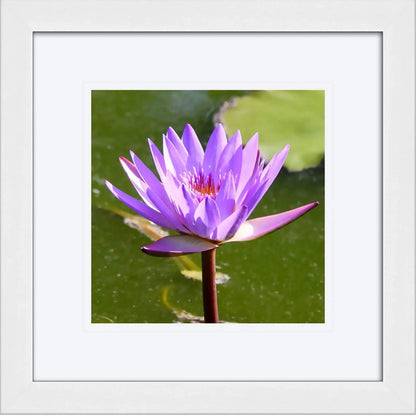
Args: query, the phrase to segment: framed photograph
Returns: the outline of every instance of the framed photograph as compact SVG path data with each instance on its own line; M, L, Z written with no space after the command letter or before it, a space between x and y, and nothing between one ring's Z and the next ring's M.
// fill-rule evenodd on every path
M1 413L415 413L415 167L415 4L414 0L362 1L230 1L224 2L136 1L1 1L1 97L1 258Z

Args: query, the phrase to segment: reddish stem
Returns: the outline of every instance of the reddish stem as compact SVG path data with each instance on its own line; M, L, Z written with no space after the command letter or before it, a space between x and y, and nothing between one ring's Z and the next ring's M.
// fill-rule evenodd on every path
M218 311L217 302L216 283L215 278L216 275L215 258L216 249L212 249L201 253L202 257L202 281L203 295L204 317L204 323L219 323Z

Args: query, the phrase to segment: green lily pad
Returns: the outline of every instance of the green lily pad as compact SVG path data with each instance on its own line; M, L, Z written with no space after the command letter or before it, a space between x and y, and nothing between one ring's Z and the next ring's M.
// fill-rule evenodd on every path
M259 132L260 152L269 160L288 143L291 147L285 166L288 170L298 171L319 165L324 156L325 118L325 92L321 90L281 90L279 91L257 91L242 97L238 97L226 102L216 117L216 121L224 123L228 136L232 136L238 128L241 132L246 143L254 133Z

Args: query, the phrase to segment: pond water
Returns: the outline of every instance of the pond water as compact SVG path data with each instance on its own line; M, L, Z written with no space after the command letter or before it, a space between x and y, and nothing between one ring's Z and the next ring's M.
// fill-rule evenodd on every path
M161 149L162 134L171 125L180 135L185 124L190 122L205 145L213 128L212 118L225 101L234 96L244 95L249 91L92 91L92 299L91 322L96 323L165 323L192 321L193 317L203 316L201 281L184 277L174 259L152 257L142 253L139 247L149 244L150 238L124 223L124 218L117 211L135 214L111 195L103 183L105 179L135 197L135 192L118 161L119 156L129 157L129 150L133 150L150 168L154 165L146 142L149 136ZM227 322L246 323L324 323L324 169L322 164L317 167L291 173L283 169L252 215L254 217L268 215L291 209L318 200L320 205L296 221L277 231L254 241L224 244L217 251L218 271L229 276L229 280L217 286L220 319ZM200 254L189 256L196 265L200 265Z

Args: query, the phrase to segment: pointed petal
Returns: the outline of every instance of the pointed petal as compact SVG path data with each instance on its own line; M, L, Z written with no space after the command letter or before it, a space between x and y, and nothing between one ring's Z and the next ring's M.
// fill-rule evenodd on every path
M183 216L181 211L182 205L181 207L175 197L180 191L180 184L176 182L170 172L168 171L163 183L163 192L157 191L148 186L146 190L146 198L150 200L151 204L175 227L170 228L185 233L190 233L183 223Z
M178 153L180 154L181 158L185 159L185 161L188 157L188 153L182 141L172 127L169 127L167 132L167 136L169 140L175 147Z
M205 197L200 203L196 209L194 215L195 222L196 228L198 235L204 238L209 238L211 233L216 227L218 223L220 218L220 214L217 206L214 200L209 197Z
M259 152L258 149L258 133L256 133L249 140L244 147L242 154L242 166L244 166L241 172L237 190L239 192L243 189L249 179L252 175L258 163Z
M163 185L150 170L141 161L132 151L131 154L134 161L133 166L137 172L136 175L129 167L128 160L121 158L119 159L128 176L138 192L147 204L162 214L169 222L171 224L170 229L179 230L177 231L188 233L188 230L183 225L175 210L174 205L166 192L168 189L172 191L165 183ZM140 177L136 177L138 173Z
M193 228L196 234L202 237L208 238L208 234L207 227L205 221L206 201L204 198L198 205L194 213L194 221Z
M208 238L208 234L207 227L200 217L199 216L195 218L194 219L192 226L193 232L195 235L199 235L201 237Z
M274 156L264 169L262 174L262 178L264 178L273 182L280 171L285 161L289 151L290 147L291 146L287 145L282 149L282 151L274 155Z
M149 188L146 193L148 198L151 200L152 204L156 206L158 211L174 226L170 228L185 233L190 233L184 226L181 222L180 217L175 210L173 203L166 204L161 199L156 192L154 192Z
M246 241L258 238L282 227L298 218L319 204L319 202L315 202L295 209L274 215L257 218L244 222L238 230L234 237L225 242Z
M108 188L114 196L131 209L140 215L160 226L164 227L168 229L175 229L172 223L169 222L160 212L156 211L140 201L123 192L111 184L110 182L106 181L105 183Z
M215 228L216 228L218 223L219 223L220 217L220 213L217 205L215 201L209 197L207 197L206 200L206 204L207 230L210 237L212 233Z
M258 188L255 193L251 193L252 196L250 196L250 190L248 193L244 203L248 204L249 210L249 215L251 214L259 202L270 187L273 183L281 169L284 163L289 151L290 146L286 145L282 151L274 156L264 169L261 175Z
M146 204L153 208L153 209L158 210L156 206L151 202L146 193L149 186L144 182L142 180L134 164L129 161L123 157L120 157L120 162L129 179L138 193Z
M217 248L218 245L204 239L195 236L187 235L173 235L164 237L149 245L141 248L144 253L155 256L164 257L169 257L189 254L211 250Z
M194 196L190 194L184 184L180 184L180 190L182 194L182 198L183 202L186 206L183 210L185 216L187 216L195 211L196 207L197 207L198 201Z
M215 172L217 167L218 161L223 150L227 143L226 134L222 125L218 124L211 135L207 145L204 157L203 165L203 169L206 174Z
M239 176L241 171L242 151L242 144L240 131L237 130L233 137L229 140L222 153L219 159L217 170L221 173L225 173L231 170L233 171L235 176Z
M232 237L237 231L242 223L247 217L247 206L242 206L235 211L227 218L219 224L214 232L212 239L220 241L223 241Z
M162 178L166 173L166 167L164 159L162 154L157 147L152 141L152 140L148 139L149 146L154 162L156 168L160 178Z
M162 184L152 171L136 156L134 152L131 151L130 153L135 166L141 178L153 191L158 193L159 197L161 197L167 203L167 198L166 193L162 185Z
M189 229L190 233L197 235L204 231L205 234L206 228L200 219L197 225L195 222L194 214L199 202L193 195L194 194L189 193L185 185L181 184L181 188L183 199L186 203L186 207L182 209L183 222L185 226ZM200 230L202 226L202 231Z
M166 166L166 169L170 171L174 176L179 177L185 171L186 167L186 157L180 153L173 143L171 142L167 136L163 136L163 153Z
M236 192L234 176L232 172L229 172L222 183L219 191L215 199L220 212L221 219L223 220L229 216L233 212L235 205L235 198Z
M190 213L192 213L191 217L193 220L193 213L197 204L195 200L194 204L191 198L189 201L185 196L184 189L185 186L181 183L172 175L170 171L167 171L167 173L163 180L163 184L171 202L170 205L176 213L176 216L180 218L181 223L183 223L187 228L189 220L188 217Z
M187 168L188 170L192 170L193 166L198 172L202 165L204 154L203 148L195 132L191 126L187 124L184 129L182 137L183 143L188 153Z
M168 188L165 183L161 183L150 169L132 152L131 153L135 167L146 185L145 189L146 195L144 200L148 199L150 202L149 204L153 206L166 217L173 226L172 229L187 233L187 232L176 215L169 196L167 192Z
M259 184L259 186L256 186L249 190L245 199L244 202L248 207L248 217L250 216L253 211L264 195L266 190L269 188L269 184L266 182Z
M262 185L262 181L260 180L264 167L264 160L256 165L252 174L248 179L246 183L243 188L240 188L241 179L237 188L236 197L236 204L239 205L245 204L250 194L254 194L257 189Z

